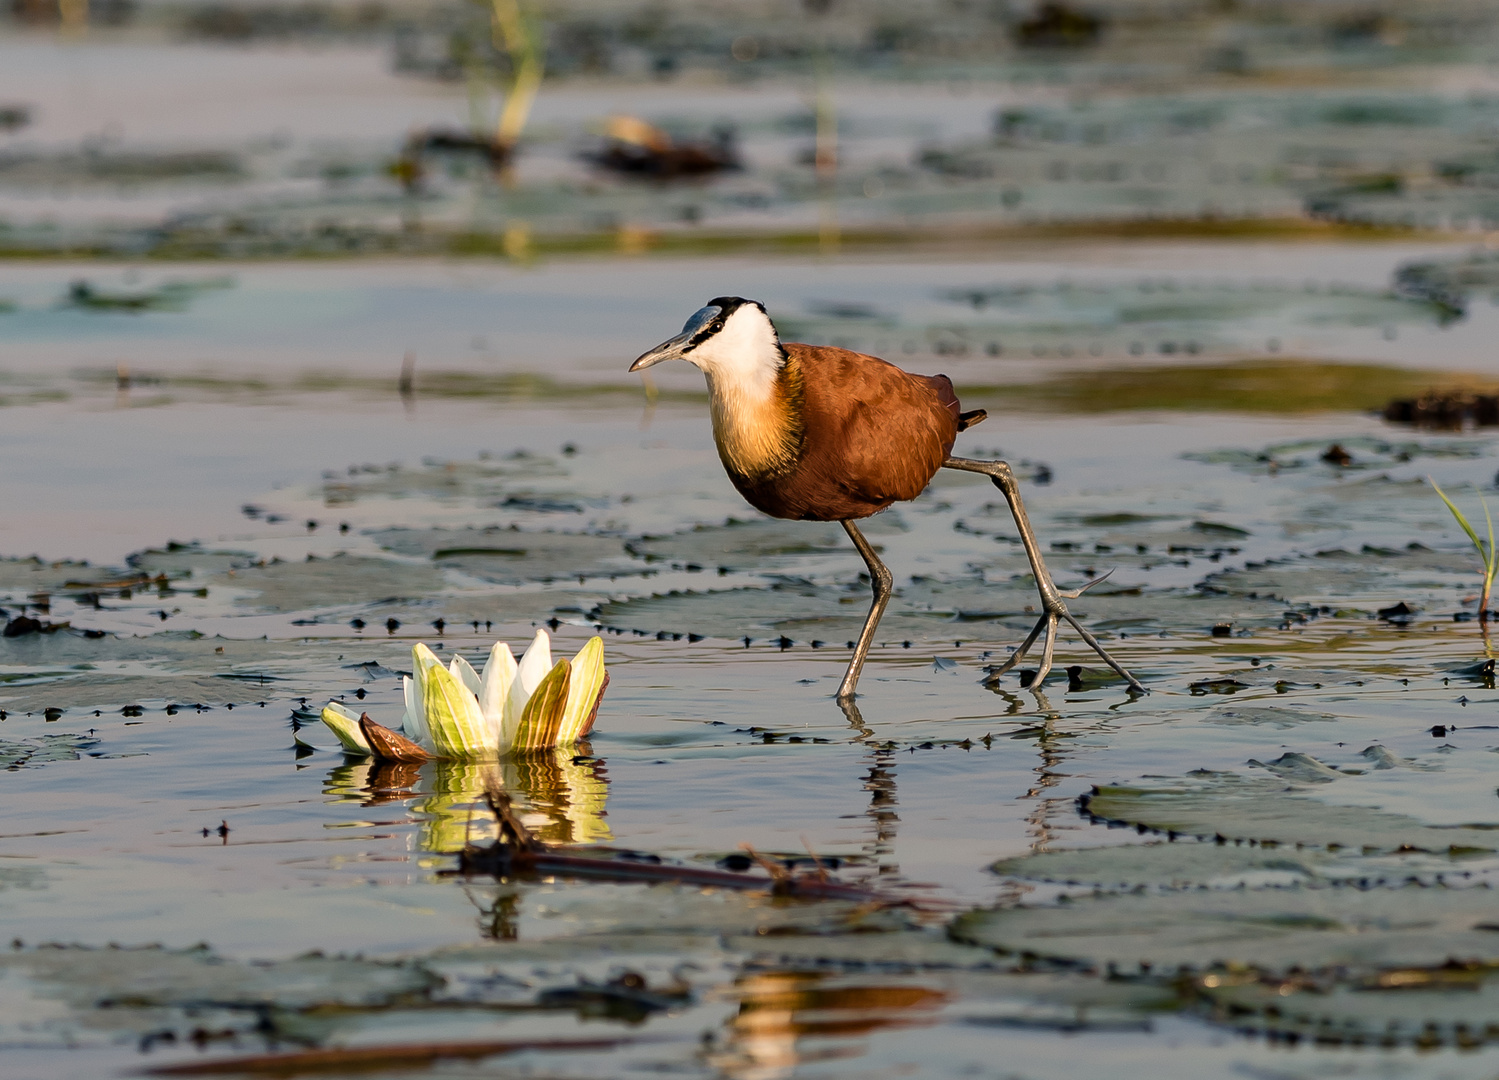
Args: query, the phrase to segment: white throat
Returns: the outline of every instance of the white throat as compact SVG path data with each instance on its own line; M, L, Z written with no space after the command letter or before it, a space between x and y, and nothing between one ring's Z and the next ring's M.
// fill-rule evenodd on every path
M730 315L721 330L687 354L684 358L699 367L707 376L710 392L716 398L737 399L738 404L751 406L765 403L773 395L782 360L782 354L774 326L764 312L754 304L744 304Z

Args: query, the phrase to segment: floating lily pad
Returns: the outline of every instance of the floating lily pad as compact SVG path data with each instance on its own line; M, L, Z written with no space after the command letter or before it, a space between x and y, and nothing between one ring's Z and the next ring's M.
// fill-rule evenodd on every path
M1213 574L1202 582L1205 589L1239 596L1273 598L1296 604L1333 603L1372 611L1404 596L1451 605L1453 588L1471 584L1476 574L1473 552L1435 551L1417 545L1399 549L1328 550L1317 554L1227 570Z
M1486 963L1499 962L1499 933L1485 927L1495 924L1496 897L1489 888L1448 889L1413 886L1394 888L1303 887L1188 891L1154 895L1099 895L1050 907L1012 908L974 912L956 919L950 931L957 940L992 947L1006 953L1026 953L1100 968L1170 970L1228 965L1275 973L1293 968L1313 972L1335 968L1371 974L1385 968L1433 966L1455 957Z
M648 561L669 561L675 564L696 564L707 568L726 567L738 570L775 566L786 561L783 557L854 550L845 530L834 522L788 522L765 518L746 521L731 520L720 526L701 526L685 532L633 540L626 546L630 553ZM898 514L886 512L860 525L866 534L874 537L906 530Z
M100 740L90 736L66 733L45 734L36 738L16 741L0 740L0 768L13 770L24 767L60 761L77 760L81 754L98 746Z
M418 468L369 464L349 467L344 474L324 474L323 499L327 505L349 504L367 498L412 498L461 499L469 501L497 502L516 494L516 482L566 476L568 471L550 458L518 451L502 459L472 461L427 460Z
M839 646L858 635L872 597L867 587L839 588L787 582L763 588L736 589L713 592L676 592L652 597L602 603L589 616L610 629L637 630L649 633L690 634L727 639L781 637L800 643L816 640ZM987 632L967 623L992 622L1004 618L1000 609L959 620L954 610L929 612L914 610L905 590L901 590L879 625L879 641L942 641L989 636ZM1017 598L1009 610L1018 614L1024 605Z
M1099 786L1080 800L1081 810L1095 818L1160 832L1259 844L1355 849L1371 853L1405 850L1463 853L1499 851L1499 824L1435 826L1405 815L1369 807L1329 804L1287 784L1282 777L1246 777L1231 773L1200 772L1177 781L1135 786ZM1280 770L1304 781L1303 771L1317 769L1317 780L1329 780L1340 775L1309 758L1286 763Z
M1338 717L1325 713L1312 713L1301 709L1272 706L1245 705L1241 706L1222 706L1214 709L1203 718L1203 722L1225 726L1248 725L1281 728L1291 728L1307 722L1335 722Z
M1045 852L995 862L990 869L1001 876L1057 883L1083 885L1109 889L1124 889L1142 886L1181 888L1201 886L1230 887L1240 884L1291 883L1325 878L1324 871L1337 864L1334 856L1324 851L1267 848L1185 842L1124 845Z
M626 554L622 540L613 537L574 533L528 532L507 528L493 527L460 529L386 529L371 534L380 546L399 555L427 557L443 568L454 569L481 580L502 584L517 584L573 578L639 573L645 568Z
M174 703L181 709L191 709L199 703L216 707L231 703L243 705L290 695L325 696L335 687L348 692L365 680L344 668L351 644L347 640L233 640L177 631L138 637L108 635L98 639L59 634L0 640L0 655L12 676L0 682L0 707L14 713L59 708L70 720L97 709L113 711L137 703L154 712ZM393 661L409 652L409 644L371 641L360 651L380 649L381 655Z
M276 562L225 572L214 579L217 583L254 592L252 596L240 600L241 605L276 612L291 612L348 604L365 604L393 598L418 598L438 592L445 586L440 572L432 568L387 560L349 555L336 555L330 558L300 563Z
M653 597L605 602L589 618L612 628L729 638L785 635L799 642L821 639L834 644L858 635L871 595L862 584L839 588L801 582L781 582L767 588L673 593ZM879 629L879 640L1005 640L1030 630L1038 597L1028 576L1005 581L960 580L948 581L917 580L899 587ZM1221 597L1198 593L1098 589L1069 604L1094 633L1168 630L1206 633L1215 622L1231 620L1241 625L1279 625L1286 609L1279 601Z
M1335 982L1325 979L1256 977L1252 972L1214 973L1195 980L1192 988L1208 1018L1230 1025L1238 1031L1313 1039L1320 1045L1377 1045L1388 1048L1412 1044L1426 1051L1445 1045L1469 1049L1499 1038L1499 978L1491 965L1448 961L1434 966L1390 968L1357 979Z
M1339 436L1337 443L1352 459L1351 465L1341 465L1339 469L1383 467L1407 462L1419 458L1475 458L1487 452L1486 445L1479 440L1459 439L1436 441L1390 440L1360 435ZM1308 467L1318 463L1331 444L1327 439L1304 439L1270 445L1258 450L1229 448L1189 452L1183 455L1185 459L1210 464L1218 464L1253 472L1263 471L1273 464L1279 470Z
M152 575L164 573L172 577L196 575L205 576L233 569L238 570L253 565L256 561L256 555L246 552L205 549L199 544L176 544L163 549L152 549L132 554L127 561L132 568Z
M221 1037L255 1038L257 1031L264 1032L271 1016L283 1011L374 1009L424 1002L443 980L418 962L381 962L313 954L274 962L244 962L220 957L204 946L194 949L45 947L10 952L0 957L0 995L13 1019L0 1024L8 1042L25 1032L27 1039L70 1046L120 1032L139 1037L180 1028L183 1039L208 1016ZM42 1020L33 1008L17 1012L28 998L58 1003Z
M37 558L0 558L0 598L11 597L23 600L31 594L59 589L67 582L76 578L100 572L86 563L67 561L49 563Z

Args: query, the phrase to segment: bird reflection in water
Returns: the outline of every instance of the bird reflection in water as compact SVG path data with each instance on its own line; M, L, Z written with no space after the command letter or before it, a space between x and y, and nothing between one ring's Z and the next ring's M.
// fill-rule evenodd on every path
M997 681L989 684L990 690L1007 703L1006 715L1032 717L1032 722L1010 731L1008 737L1015 740L1034 739L1039 760L1034 770L1035 780L1022 798L1035 801L1026 818L1032 853L1051 851L1059 827L1068 830L1076 828L1075 802L1071 797L1056 797L1046 794L1070 774L1061 770L1069 757L1066 741L1076 736L1073 732L1057 730L1062 714L1039 687L1031 686L1025 692L1030 701L999 686ZM1005 893L1030 891L1030 886L1008 883Z
M864 744L870 750L863 760L870 770L863 778L863 788L870 793L870 803L865 812L871 827L869 840L864 844L865 859L877 868L877 873L882 877L899 875L899 865L895 857L895 844L899 822L895 758L895 744L878 740L874 731L864 720L856 703L851 699L842 699L838 704L853 731L852 741Z
M510 794L525 826L549 844L591 844L613 839L606 818L607 778L602 761L591 756L586 742L566 747L544 750L487 763L443 761L411 763L360 761L331 769L324 793L371 807L395 803L406 804L420 825L416 843L420 851L435 853L459 852L467 843L486 844L497 839L497 822L485 802L486 788L497 785Z
M728 1021L723 1036L708 1048L705 1055L712 1066L735 1080L774 1080L792 1075L799 1066L810 1062L860 1056L865 1052L860 1037L881 1029L934 1023L948 995L944 991L915 983L866 984L821 973L792 971L750 971L737 978L732 993L740 999L737 1013Z

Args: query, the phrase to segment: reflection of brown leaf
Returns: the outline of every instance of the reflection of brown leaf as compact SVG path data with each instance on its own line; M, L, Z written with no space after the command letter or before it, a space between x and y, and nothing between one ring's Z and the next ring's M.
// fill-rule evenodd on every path
M400 801L412 797L420 778L420 763L414 762L378 759L369 775L367 785L370 797L364 804L368 806Z
M371 748L378 758L397 762L418 763L428 760L431 756L420 746L402 735L371 720L367 714L361 714L360 727Z

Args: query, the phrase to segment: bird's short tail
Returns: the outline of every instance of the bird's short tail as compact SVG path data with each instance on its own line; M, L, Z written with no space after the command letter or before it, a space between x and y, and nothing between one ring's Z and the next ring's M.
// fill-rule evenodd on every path
M987 418L987 411L983 409L977 409L961 413L958 418L957 431L962 432L980 423Z

